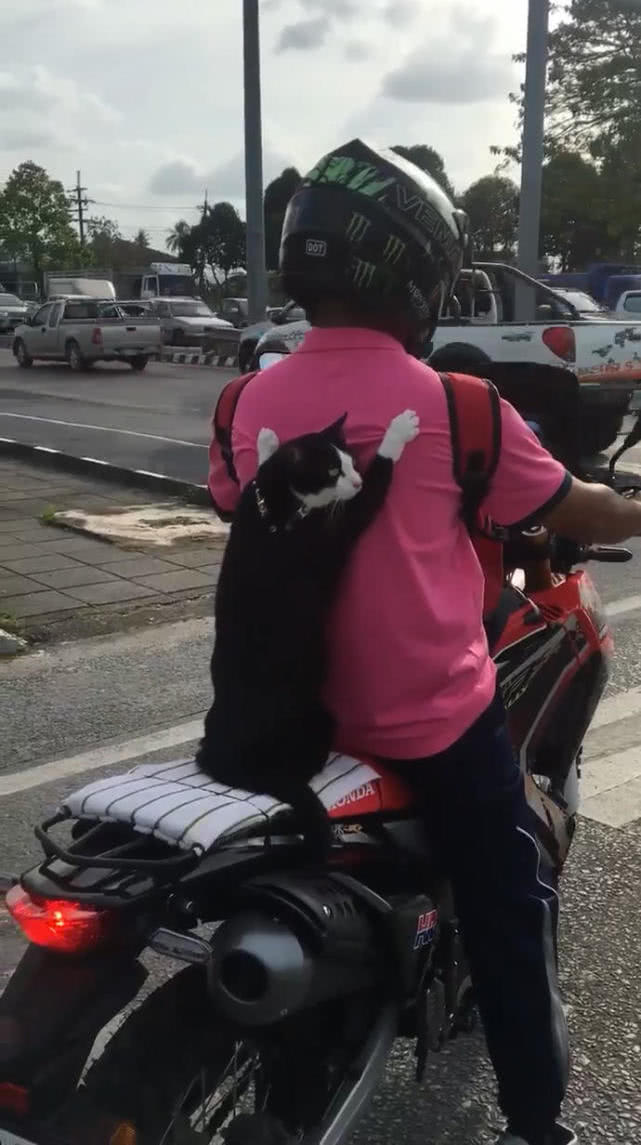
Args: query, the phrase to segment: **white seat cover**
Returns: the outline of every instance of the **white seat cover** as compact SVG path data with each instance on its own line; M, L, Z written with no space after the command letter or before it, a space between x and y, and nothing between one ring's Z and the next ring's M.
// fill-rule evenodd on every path
M267 823L286 806L270 797L227 787L212 781L198 769L195 761L190 759L158 764L144 764L127 773L95 782L70 795L62 808L75 818L127 823L135 830L158 838L186 850L207 851L237 829ZM366 784L380 777L373 767L347 756L334 755L310 785L328 810Z

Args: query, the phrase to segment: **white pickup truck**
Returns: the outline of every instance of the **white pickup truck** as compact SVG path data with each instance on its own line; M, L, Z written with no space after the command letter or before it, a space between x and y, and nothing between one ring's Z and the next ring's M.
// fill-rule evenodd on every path
M150 357L159 355L161 347L161 329L157 319L144 317L131 318L112 301L99 301L90 297L76 297L47 303L38 310L29 321L16 329L13 344L13 352L20 367L29 368L35 360L67 361L71 370L78 371L90 368L98 361L123 361L135 371L144 371Z
M641 390L641 320L615 321L606 315L584 318L574 306L551 289L506 263L475 263L473 268L462 271L452 305L436 330L432 344L426 348L426 358L436 351L446 348L459 355L469 369L476 358L480 369L484 360L539 363L566 367L576 373L581 385L581 433L584 453L591 454L603 450L614 441L636 390ZM258 342L254 362L272 344L286 345L291 351L298 345L309 327L305 321L269 329ZM525 311L529 321L516 321Z

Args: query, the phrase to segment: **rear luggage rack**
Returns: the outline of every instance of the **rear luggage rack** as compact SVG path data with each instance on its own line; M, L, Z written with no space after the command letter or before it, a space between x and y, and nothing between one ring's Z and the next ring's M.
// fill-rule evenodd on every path
M99 846L100 835L111 834L112 844L114 825L101 821L90 827L66 847L54 841L50 834L51 829L60 823L71 821L72 817L67 811L59 811L34 829L36 837L41 845L48 861L57 859L72 866L84 869L92 868L128 873L138 872L168 878L179 875L194 866L200 858L195 851L173 853L168 844L161 843L154 837L131 831L131 835L123 842L103 848ZM170 853L164 857L139 858L134 856L151 848ZM127 825L121 825L127 831Z

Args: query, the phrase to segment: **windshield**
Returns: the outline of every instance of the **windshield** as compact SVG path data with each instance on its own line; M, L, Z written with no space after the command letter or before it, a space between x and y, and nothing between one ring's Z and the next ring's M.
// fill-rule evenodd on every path
M213 313L205 303L194 301L179 302L171 303L171 312L174 317L181 317L185 316L194 317L213 317Z
M624 309L626 312L637 313L641 313L641 293L636 293L627 295L624 302Z
M572 292L568 291L563 293L563 297L573 305L578 310L582 312L602 312L602 308L590 295L580 292Z
M24 304L16 295L5 293L0 293L0 306L24 306Z

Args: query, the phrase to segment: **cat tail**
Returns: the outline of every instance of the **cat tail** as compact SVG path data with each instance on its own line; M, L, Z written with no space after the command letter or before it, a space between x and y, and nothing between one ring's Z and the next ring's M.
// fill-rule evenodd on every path
M304 785L283 791L278 794L291 805L304 838L306 850L315 861L325 861L333 844L333 831L332 822L323 804L311 787Z

